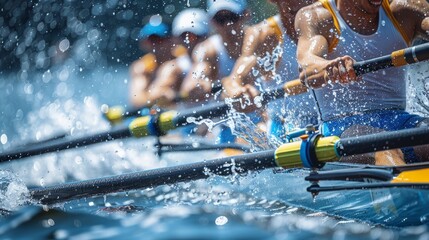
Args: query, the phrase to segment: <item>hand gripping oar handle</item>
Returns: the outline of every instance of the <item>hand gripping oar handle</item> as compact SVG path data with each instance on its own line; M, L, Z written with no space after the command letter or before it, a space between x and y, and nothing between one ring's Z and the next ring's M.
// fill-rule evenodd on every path
M222 175L229 175L237 173L244 173L248 171L255 170L278 167L288 168L295 167L302 167L304 161L301 159L302 149L301 142L285 143L277 149L231 157L200 162L121 175L80 182L62 184L50 187L38 188L30 190L31 196L36 200L44 204L51 204L79 198L103 195L109 193L154 187L165 184L170 184L187 181L208 178L211 174ZM425 127L394 132L379 133L367 136L353 137L341 140L337 137L333 137L319 138L314 141L315 161L320 162L329 162L336 161L343 155L361 154L385 149L405 147L425 144L429 144L429 128ZM359 147L354 147L355 143Z
M361 75L379 70L392 67L397 67L405 65L419 62L429 60L429 43L423 44L395 51L388 55L358 62L353 65L355 71L358 76ZM289 95L297 95L308 91L308 88L298 80L294 80L285 84L284 91Z

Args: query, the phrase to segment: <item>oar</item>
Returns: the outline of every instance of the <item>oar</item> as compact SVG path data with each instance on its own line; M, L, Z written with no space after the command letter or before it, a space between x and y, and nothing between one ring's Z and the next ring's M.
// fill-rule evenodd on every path
M45 153L58 151L112 140L120 138L132 137L157 136L166 134L169 130L188 125L188 118L206 118L221 117L226 115L230 109L229 105L223 102L218 102L207 105L202 105L201 107L190 109L186 109L180 112L172 110L156 115L139 117L135 119L127 126L119 127L113 130L75 139L65 139L46 144L32 146L24 151L17 150L6 152L0 154L0 162L8 161L28 157ZM429 44L424 44L395 52L391 55L356 63L355 70L360 74L366 73L372 71L399 65L386 64L388 57L393 62L399 62L400 56L403 56L404 62L409 63L413 63L429 59ZM288 82L279 88L261 94L262 103L283 97L285 94L292 95L296 95L307 91L307 88L298 80ZM379 61L379 65L375 64Z
M78 182L61 184L56 186L37 188L30 190L31 197L42 204L52 204L85 197L97 196L117 192L156 187L157 186L207 178L214 174L223 176L251 171L277 167L290 168L302 167L315 168L322 167L324 163L338 161L341 156L347 156L383 150L429 144L429 127L409 129L392 132L386 132L363 136L341 139L335 136L327 137L320 137L320 135L311 135L309 139L301 142L286 143L275 150L270 150L231 157L223 158L188 164L138 172ZM417 176L424 179L415 184L429 184L429 177L426 171L424 176ZM402 181L398 179L397 185L402 183L410 185L411 181ZM308 160L307 156L315 157ZM408 179L414 177L409 175Z

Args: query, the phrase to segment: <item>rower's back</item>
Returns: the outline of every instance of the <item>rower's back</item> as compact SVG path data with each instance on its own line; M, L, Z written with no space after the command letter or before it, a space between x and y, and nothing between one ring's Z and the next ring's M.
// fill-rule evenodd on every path
M321 88L315 90L316 98L320 108L319 109L323 121L327 121L352 114L368 112L378 110L384 110L393 109L404 110L406 103L406 68L391 68L387 71L382 70L377 72L365 74L360 82L345 86L338 84L329 84L325 87ZM338 36L331 42L327 59L333 59L347 55L358 61L364 60L390 54L392 51L404 48L408 46L408 41L405 35L401 35L401 30L391 12L389 4L387 0L383 0L383 6L379 9L378 28L373 34L365 35L356 32L349 26L339 12L336 6L335 0L321 0L324 7L331 13Z

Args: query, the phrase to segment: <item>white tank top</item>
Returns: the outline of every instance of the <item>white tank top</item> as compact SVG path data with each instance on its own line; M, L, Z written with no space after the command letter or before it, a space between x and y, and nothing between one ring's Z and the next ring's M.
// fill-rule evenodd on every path
M320 108L320 113L323 121L331 120L339 117L370 111L385 109L405 109L406 101L406 68L392 68L371 73L365 74L361 82L353 84L348 84L343 86L339 84L329 84L325 87L315 90L316 98ZM387 15L383 7L380 7L378 29L374 34L368 35L362 35L352 30L346 23L339 13L336 6L335 0L328 0L333 12L338 21L340 32L339 41L335 48L328 55L327 59L333 59L340 56L349 55L357 61L365 60L389 54L393 51L407 47L407 43L396 28Z
M218 76L220 80L224 77L228 76L231 72L233 68L236 61L236 59L235 59L231 56L230 55L225 47L224 42L222 38L219 34L217 34L210 37L209 38L217 52L218 58L218 64L219 72Z
M301 95L288 97L271 102L268 106L268 111L270 114L271 118L279 117L284 119L287 124L292 127L302 127L317 120L318 116L315 105L314 99L311 93L309 92ZM296 56L297 48L296 44L286 33L281 20L280 15L276 15L269 19L268 18L268 23L276 26L271 26L278 28L280 34L279 39L281 39L280 46L282 52L280 63L277 67L276 72L280 77L279 81L274 80L272 81L264 81L263 87L266 89L273 89L287 82L298 78L299 74L299 67Z

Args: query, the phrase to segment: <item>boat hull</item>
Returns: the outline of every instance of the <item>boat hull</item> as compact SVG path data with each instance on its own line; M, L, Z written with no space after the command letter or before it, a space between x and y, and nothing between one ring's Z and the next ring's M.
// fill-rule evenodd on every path
M321 192L314 198L306 189L312 184L303 179L311 172L301 169L295 169L293 170L274 170L266 170L261 173L263 180L256 180L260 177L254 179L248 186L253 189L258 188L265 189L261 192L264 197L271 198L280 199L291 205L311 210L324 212L332 216L338 216L344 218L367 222L374 224L381 224L385 226L400 227L424 225L429 225L429 190L422 189L404 188L365 189L353 190L345 190L329 192ZM343 186L347 184L356 184L356 182L338 181L324 181L319 183L320 186ZM350 168L336 163L326 165L322 171L344 168Z

